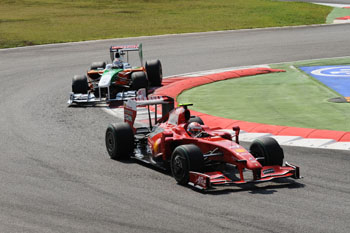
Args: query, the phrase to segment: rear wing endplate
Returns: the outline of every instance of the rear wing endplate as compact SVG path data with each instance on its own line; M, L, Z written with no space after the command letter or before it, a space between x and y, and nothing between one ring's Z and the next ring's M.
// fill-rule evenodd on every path
M132 98L124 102L124 121L128 123L132 128L133 126L136 118L137 112L137 107L146 106L148 107L148 112L150 110L149 106L154 105L155 107L155 116L157 116L157 105L162 105L162 117L166 116L173 108L174 110L174 99L170 97L166 96L151 96L145 97L141 96L141 97ZM150 112L149 112L149 116L150 126L151 128L151 119ZM155 123L157 121L156 117L155 119Z

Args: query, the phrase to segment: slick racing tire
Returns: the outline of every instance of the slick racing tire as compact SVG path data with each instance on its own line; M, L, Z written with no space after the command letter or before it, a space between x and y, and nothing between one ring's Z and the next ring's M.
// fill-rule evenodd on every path
M105 69L106 67L106 63L104 62L93 62L90 67L90 70Z
M87 94L88 90L88 84L87 77L84 75L75 75L72 80L72 92L75 93Z
M150 83L150 86L155 86L153 87L160 86L161 86L162 80L163 79L162 66L160 60L154 60L150 61L147 61L145 65L145 66L147 73L148 78Z
M200 125L204 125L204 123L202 119L200 117L196 116L191 116L191 117L188 121L188 123L195 122L199 123Z
M284 154L283 150L275 139L270 137L265 137L263 138L255 139L251 145L250 148L250 152L253 156L257 158L259 157L265 159L259 161L263 166L267 166L278 165L282 166L283 164Z
M126 123L122 123L110 124L107 129L106 132L105 138L106 148L111 159L118 160L124 160L129 159L132 154L134 150L134 134L132 129L130 125Z
M147 88L148 86L148 82L147 78L146 73L142 72L135 72L131 74L131 89L133 90L137 90L143 88Z
M198 146L191 144L187 145L183 145L176 147L172 154L171 159L171 171L173 176L177 182L182 185L186 185L189 181L189 171L201 171L204 166L204 159L203 154Z

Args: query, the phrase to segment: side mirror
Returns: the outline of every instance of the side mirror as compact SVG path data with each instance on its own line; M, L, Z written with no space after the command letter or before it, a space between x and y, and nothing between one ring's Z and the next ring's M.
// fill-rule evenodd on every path
M239 126L235 126L231 129L233 129L234 132L235 130L235 140L238 145L239 143L239 139L240 127Z

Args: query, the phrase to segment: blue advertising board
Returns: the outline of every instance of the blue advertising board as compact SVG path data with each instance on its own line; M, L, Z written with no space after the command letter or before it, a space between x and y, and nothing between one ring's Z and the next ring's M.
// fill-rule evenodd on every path
M340 65L336 66L320 66L298 67L305 72L318 80L330 88L334 90L340 94L344 97L350 97L350 65Z

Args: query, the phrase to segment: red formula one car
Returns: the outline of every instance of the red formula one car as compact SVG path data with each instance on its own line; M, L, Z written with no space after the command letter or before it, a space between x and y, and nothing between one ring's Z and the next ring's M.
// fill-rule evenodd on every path
M189 104L174 108L174 100L165 96L133 98L127 101L124 106L124 116L125 122L108 125L105 137L107 150L112 159L120 160L134 158L165 169L171 169L172 175L178 183L184 185L189 184L200 189L210 189L217 185L244 184L244 183L269 181L273 179L291 177L296 179L300 178L299 167L283 161L284 157L283 151L277 141L269 137L258 139L253 142L249 151L239 144L239 127L234 127L235 135L233 139L231 134L218 128L214 129L204 125L201 119L197 117L192 117L188 108ZM149 127L134 128L134 123L137 113L137 109L140 105L148 108L149 122ZM162 117L157 120L157 108L160 104L162 108ZM153 122L149 110L151 104L156 112ZM249 170L250 181L245 179Z

